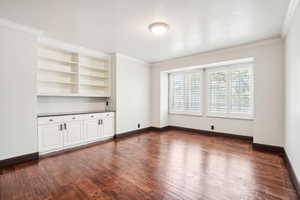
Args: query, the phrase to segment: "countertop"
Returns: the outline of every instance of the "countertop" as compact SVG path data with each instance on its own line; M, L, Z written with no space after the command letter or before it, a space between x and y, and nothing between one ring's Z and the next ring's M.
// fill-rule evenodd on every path
M112 112L116 112L113 110L95 110L93 111L84 111L68 112L64 112L48 113L38 113L37 117L50 117L57 116L72 115L86 114L101 113Z

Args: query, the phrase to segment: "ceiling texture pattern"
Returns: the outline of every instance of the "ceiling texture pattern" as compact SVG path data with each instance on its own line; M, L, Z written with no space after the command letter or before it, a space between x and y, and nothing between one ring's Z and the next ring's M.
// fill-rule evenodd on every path
M149 62L155 62L176 57L223 48L279 36L290 0L182 0L77 0L0 0L0 18L8 19L21 24L31 26L43 30L48 37L106 52L117 52ZM154 36L148 29L148 25L156 21L163 21L169 24L170 28L169 32L161 37Z

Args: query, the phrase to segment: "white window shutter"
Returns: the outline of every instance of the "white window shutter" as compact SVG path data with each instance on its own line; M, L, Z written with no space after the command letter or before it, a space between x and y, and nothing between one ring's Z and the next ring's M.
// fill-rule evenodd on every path
M196 70L198 71L183 72L170 74L170 89L169 87L170 93L169 97L170 99L170 104L169 109L171 113L186 114L194 114L198 115L201 114L202 94L202 70Z
M171 109L176 110L183 111L185 106L185 78L183 74L172 75L173 79L173 108Z
M190 74L190 84L189 108L192 112L193 111L201 112L201 105L202 101L201 97L202 87L201 89L202 83L201 84L202 79L201 76L203 75L200 73L196 73L194 74Z
M226 117L233 118L253 118L254 107L253 104L253 65L248 63L243 63L245 64L240 64L218 68L208 69L206 74L207 76L207 104L208 116Z
M252 102L251 104L252 98L252 76L251 69L248 67L242 67L240 68L232 69L231 72L231 80L230 84L231 92L230 94L231 98L231 113L244 114L251 114L253 108L252 107Z
M208 107L208 112L219 113L227 113L228 107L228 101L227 97L228 89L227 76L227 72L223 70L219 70L221 71L216 71L208 72L207 83Z

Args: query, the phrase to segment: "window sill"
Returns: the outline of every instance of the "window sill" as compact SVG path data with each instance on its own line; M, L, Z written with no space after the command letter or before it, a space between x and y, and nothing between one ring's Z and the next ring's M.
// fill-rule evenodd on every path
M247 116L226 116L210 114L204 115L201 113L197 113L181 112L170 112L167 114L172 115L178 115L187 116L202 117L213 118L217 118L233 120L244 120L253 121L255 120L254 117L250 116L249 117Z
M237 117L233 116L225 116L211 115L212 114L208 115L205 117L210 118L220 118L224 119L239 120L244 120L253 121L255 120L254 117L241 117L235 116Z
M202 117L202 114L192 113L178 112L170 112L167 114L172 115L180 115L189 116Z

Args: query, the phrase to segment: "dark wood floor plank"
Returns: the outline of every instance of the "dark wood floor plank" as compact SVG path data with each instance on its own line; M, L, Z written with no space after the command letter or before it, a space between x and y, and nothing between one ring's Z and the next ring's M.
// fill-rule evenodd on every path
M159 133L149 131L145 133L121 138L84 149L44 158L37 162L33 161L23 164L19 164L11 167L0 169L0 200L55 199L90 199L109 200L113 199L128 200L161 200L192 200L196 199L211 200L229 200L242 199L253 200L268 199L297 200L296 194L281 156L262 152L253 151L251 144L247 141L222 137L215 137L197 134L181 130L167 130Z

